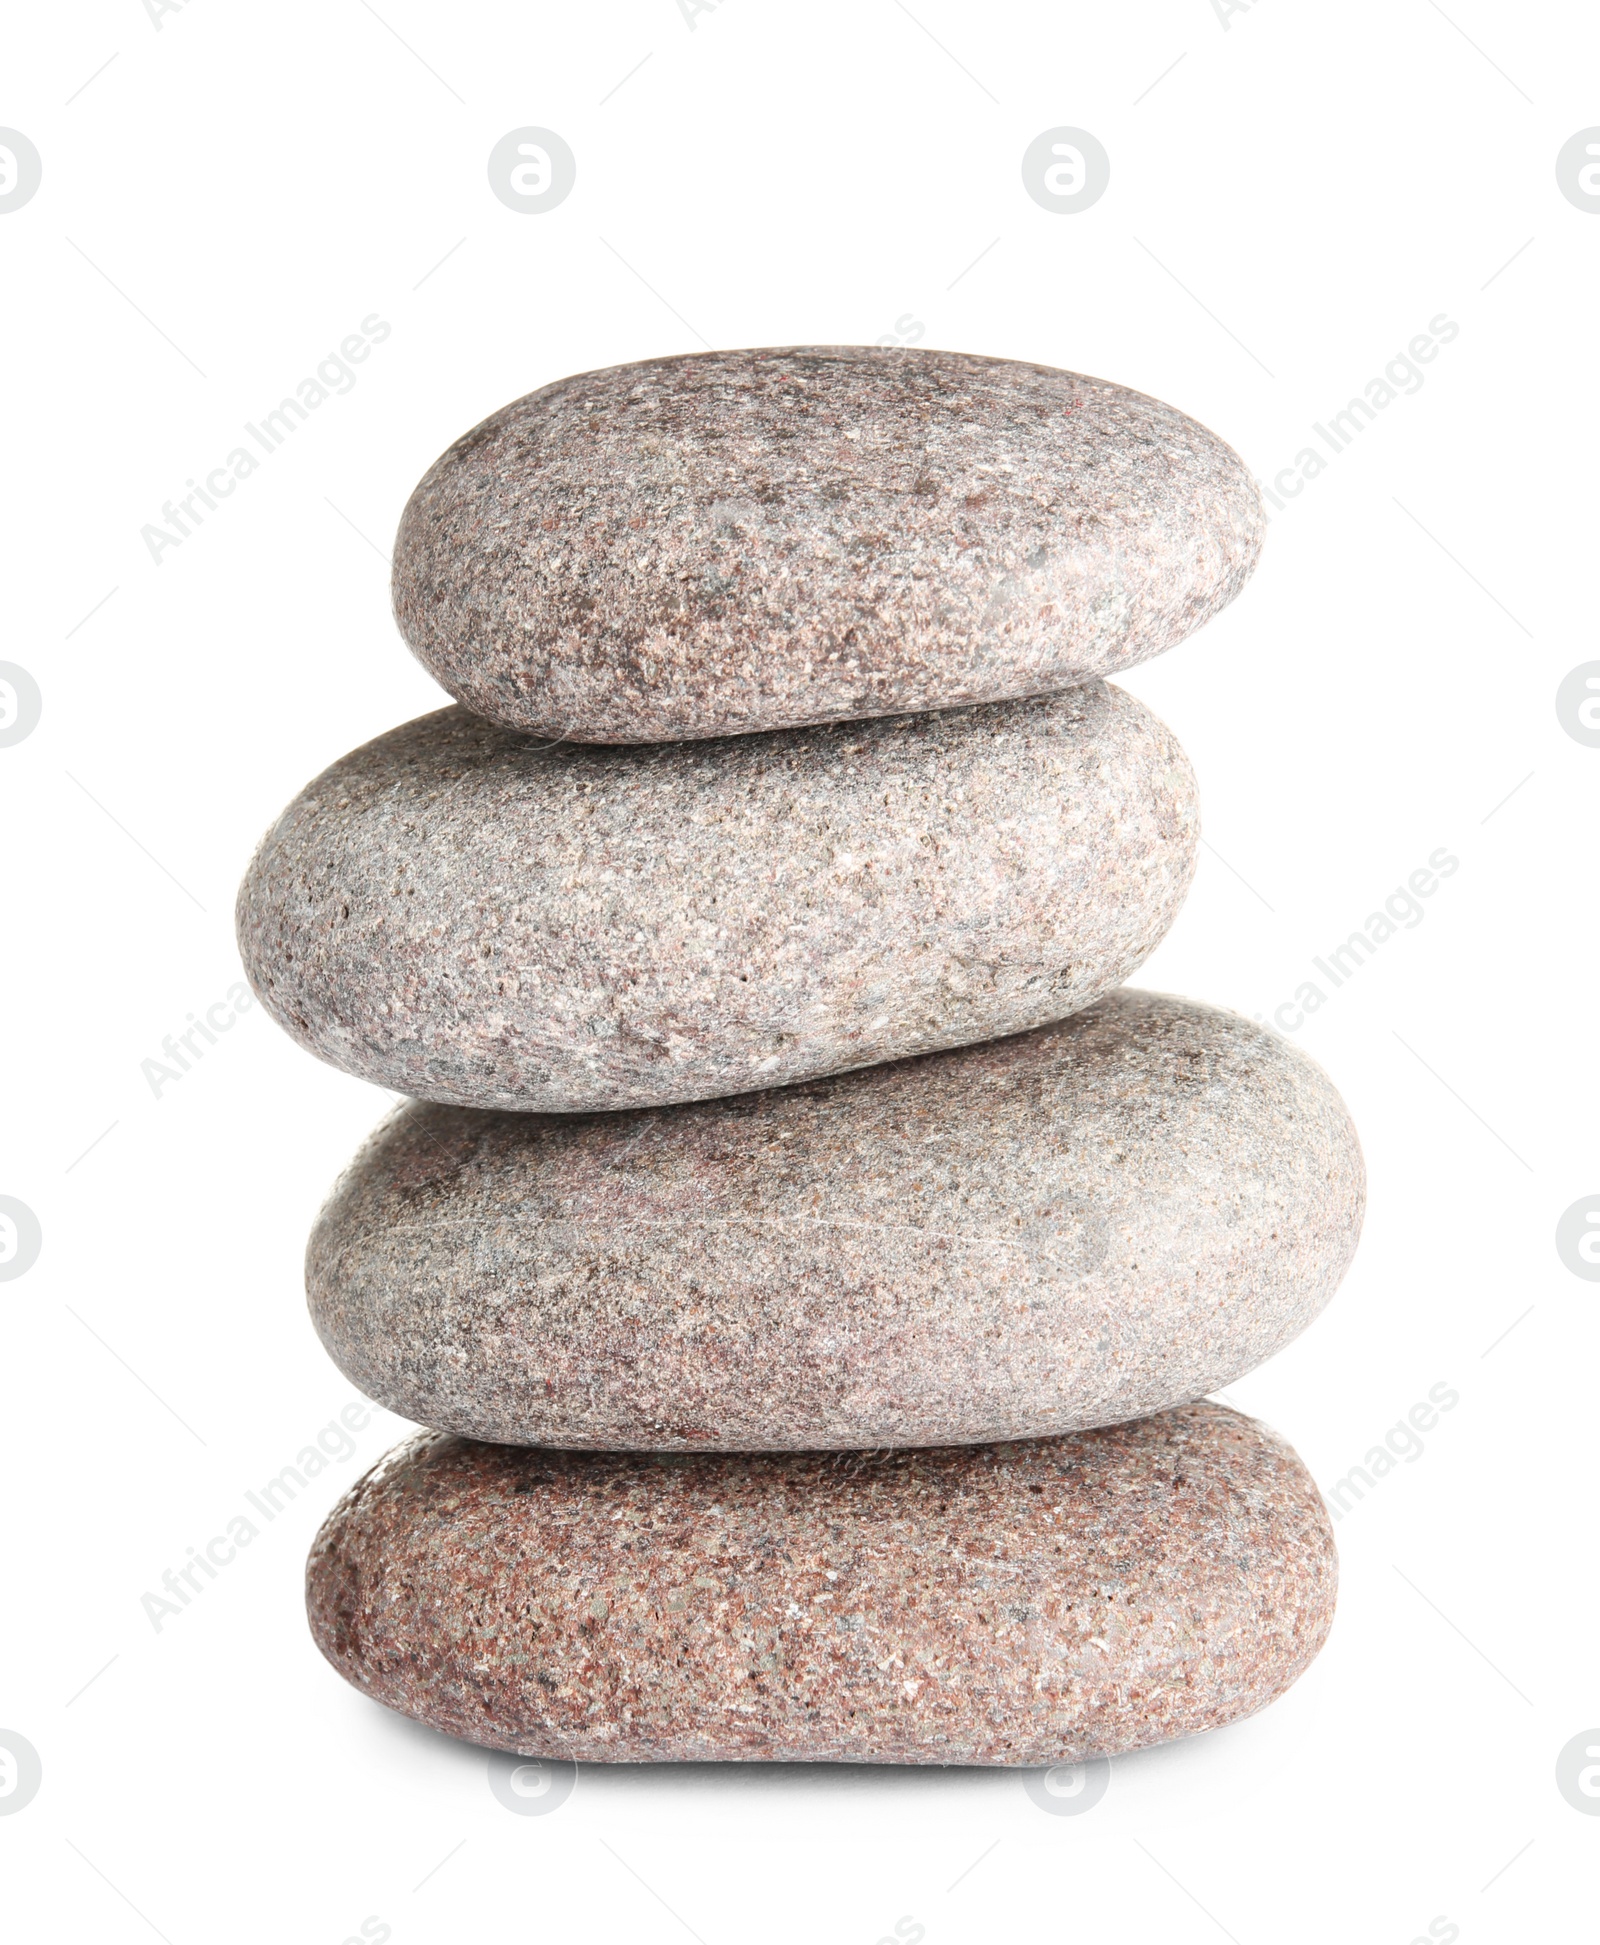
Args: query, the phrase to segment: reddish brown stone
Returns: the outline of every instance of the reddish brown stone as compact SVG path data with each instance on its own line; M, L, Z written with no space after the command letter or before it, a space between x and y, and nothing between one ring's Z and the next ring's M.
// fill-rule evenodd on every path
M1123 1426L1041 1442L844 1456L668 1456L558 1453L423 1434L396 1450L346 1496L317 1536L308 1565L308 1617L321 1652L364 1693L445 1733L522 1754L592 1761L723 1759L1041 1765L1116 1754L1234 1721L1272 1702L1314 1658L1332 1622L1337 1568L1332 1531L1315 1486L1292 1450L1260 1424L1205 1402Z

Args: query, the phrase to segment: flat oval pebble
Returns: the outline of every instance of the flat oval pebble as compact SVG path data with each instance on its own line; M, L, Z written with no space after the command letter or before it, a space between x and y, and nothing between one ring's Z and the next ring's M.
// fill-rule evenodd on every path
M1314 1658L1331 1626L1338 1570L1332 1530L1315 1485L1292 1450L1265 1427L1217 1404L1200 1404L1128 1425L1051 1441L837 1458L559 1453L422 1435L397 1449L344 1498L319 1533L308 1563L308 1612L316 1645L348 1681L379 1702L455 1737L532 1756L589 1761L770 1760L1043 1766L1118 1754L1240 1720L1275 1700Z
M1170 731L1130 696L1098 682L1057 698L938 715L642 749L539 745L452 708L400 727L334 764L289 806L259 847L238 897L238 937L247 975L269 1011L302 1045L337 1066L406 1094L459 1105L545 1111L609 1109L731 1094L1013 1032L1072 1013L1122 980L1165 935L1191 880L1198 835L1194 774Z
M395 617L413 651L452 695L481 715L515 729L583 741L634 742L714 736L1048 693L1139 663L1181 641L1238 594L1259 554L1265 521L1251 476L1229 446L1175 408L1110 383L1037 364L927 350L824 347L710 352L579 373L506 406L450 447L420 481L403 513L392 564Z
M773 1092L630 1115L550 1118L408 1105L381 1129L339 1183L313 1232L306 1262L312 1318L335 1362L369 1396L415 1422L491 1440L572 1448L809 1450L974 1442L1058 1433L1147 1414L1221 1389L1295 1337L1328 1302L1355 1249L1365 1200L1361 1151L1344 1105L1320 1068L1291 1044L1233 1013L1125 988L1072 1019L1031 1034Z

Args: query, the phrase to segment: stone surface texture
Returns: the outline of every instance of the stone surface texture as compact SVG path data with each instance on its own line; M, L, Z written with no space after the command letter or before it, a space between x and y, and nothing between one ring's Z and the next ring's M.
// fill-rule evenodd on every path
M844 1456L578 1454L489 1445L424 1433L396 1450L346 1496L320 1531L308 1564L308 1612L315 1641L337 1670L369 1696L450 1735L527 1755L588 1761L790 1760L1037 1766L1118 1754L1245 1718L1278 1697L1317 1654L1332 1620L1338 1570L1332 1530L1315 1485L1292 1450L1262 1425L1208 1402L1123 1426L1043 1442Z
M1232 1013L1125 988L1068 1021L1027 1035L777 1091L619 1116L547 1117L409 1105L383 1125L336 1187L310 1238L306 1276L313 1320L335 1362L368 1395L415 1422L492 1441L601 1449L804 1450L973 1442L1053 1434L1134 1417L1202 1397L1249 1371L1303 1329L1329 1300L1355 1249L1365 1201L1362 1156L1345 1107L1321 1069L1286 1041Z
M420 481L401 519L392 568L395 617L413 651L459 702L506 727L590 743L706 737L1048 693L1131 666L1179 642L1235 597L1255 565L1266 524L1252 479L1232 449L1178 410L1110 383L1038 365L931 350L825 347L712 352L576 374L504 407L452 446Z
M347 1071L413 1096L460 1105L538 1111L610 1109L732 1094L1022 1030L1081 1008L1123 979L1163 937L1192 879L1198 828L1194 774L1172 734L1133 697L1096 682L1056 698L719 741L643 747L543 746L452 708L399 727L334 764L291 804L262 842L238 895L238 938L247 974L267 1009L303 1046Z

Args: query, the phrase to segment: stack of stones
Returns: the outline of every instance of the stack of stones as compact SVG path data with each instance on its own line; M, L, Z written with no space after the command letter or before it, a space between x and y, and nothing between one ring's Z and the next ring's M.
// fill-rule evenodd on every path
M1191 882L1198 838L1195 778L1171 732L1103 677L1174 645L1232 598L1255 565L1263 524L1252 480L1226 445L1172 408L1106 383L1028 364L921 351L805 348L679 357L576 376L505 407L429 470L405 509L395 555L395 612L411 648L459 701L343 757L299 795L264 839L239 895L239 937L254 990L295 1040L344 1070L411 1096L352 1163L318 1220L307 1255L311 1315L334 1360L366 1394L426 1427L353 1488L318 1535L308 1569L309 1618L322 1653L365 1694L455 1736L531 1756L588 1760L763 1759L1045 1765L1115 1754L1245 1717L1285 1690L1323 1644L1336 1595L1333 1537L1312 1480L1281 1438L1206 1397L1284 1346L1322 1310L1353 1255L1365 1194L1357 1137L1329 1080L1293 1047L1234 1013L1120 985L1165 934Z

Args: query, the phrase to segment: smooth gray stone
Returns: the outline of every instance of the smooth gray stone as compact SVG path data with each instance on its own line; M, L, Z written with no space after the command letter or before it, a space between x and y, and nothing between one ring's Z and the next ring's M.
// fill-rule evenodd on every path
M379 1130L340 1182L314 1228L306 1259L311 1316L331 1356L359 1388L405 1418L489 1441L607 1449L823 1450L1021 1439L1134 1418L1201 1397L1246 1373L1298 1334L1328 1302L1355 1250L1365 1201L1362 1155L1344 1105L1323 1072L1292 1044L1235 1014L1125 988L1068 1021L1017 1037L777 1091L621 1116L506 1115L410 1104Z
M505 727L592 743L707 737L1048 693L1132 666L1178 643L1234 598L1255 566L1266 525L1254 482L1235 452L1173 407L1107 382L1039 365L942 351L845 347L718 351L580 373L507 405L458 441L427 471L403 513L392 562L395 618L413 651L456 699Z
M1198 836L1194 775L1172 734L1132 697L1098 682L1053 699L708 742L639 747L541 746L452 708L404 725L341 760L305 789L264 838L238 895L238 937L246 971L262 1002L300 1043L338 1067L404 1093L459 1105L552 1111L620 1108L737 1093L1013 1032L1073 1013L1122 980L1165 935L1191 880Z

